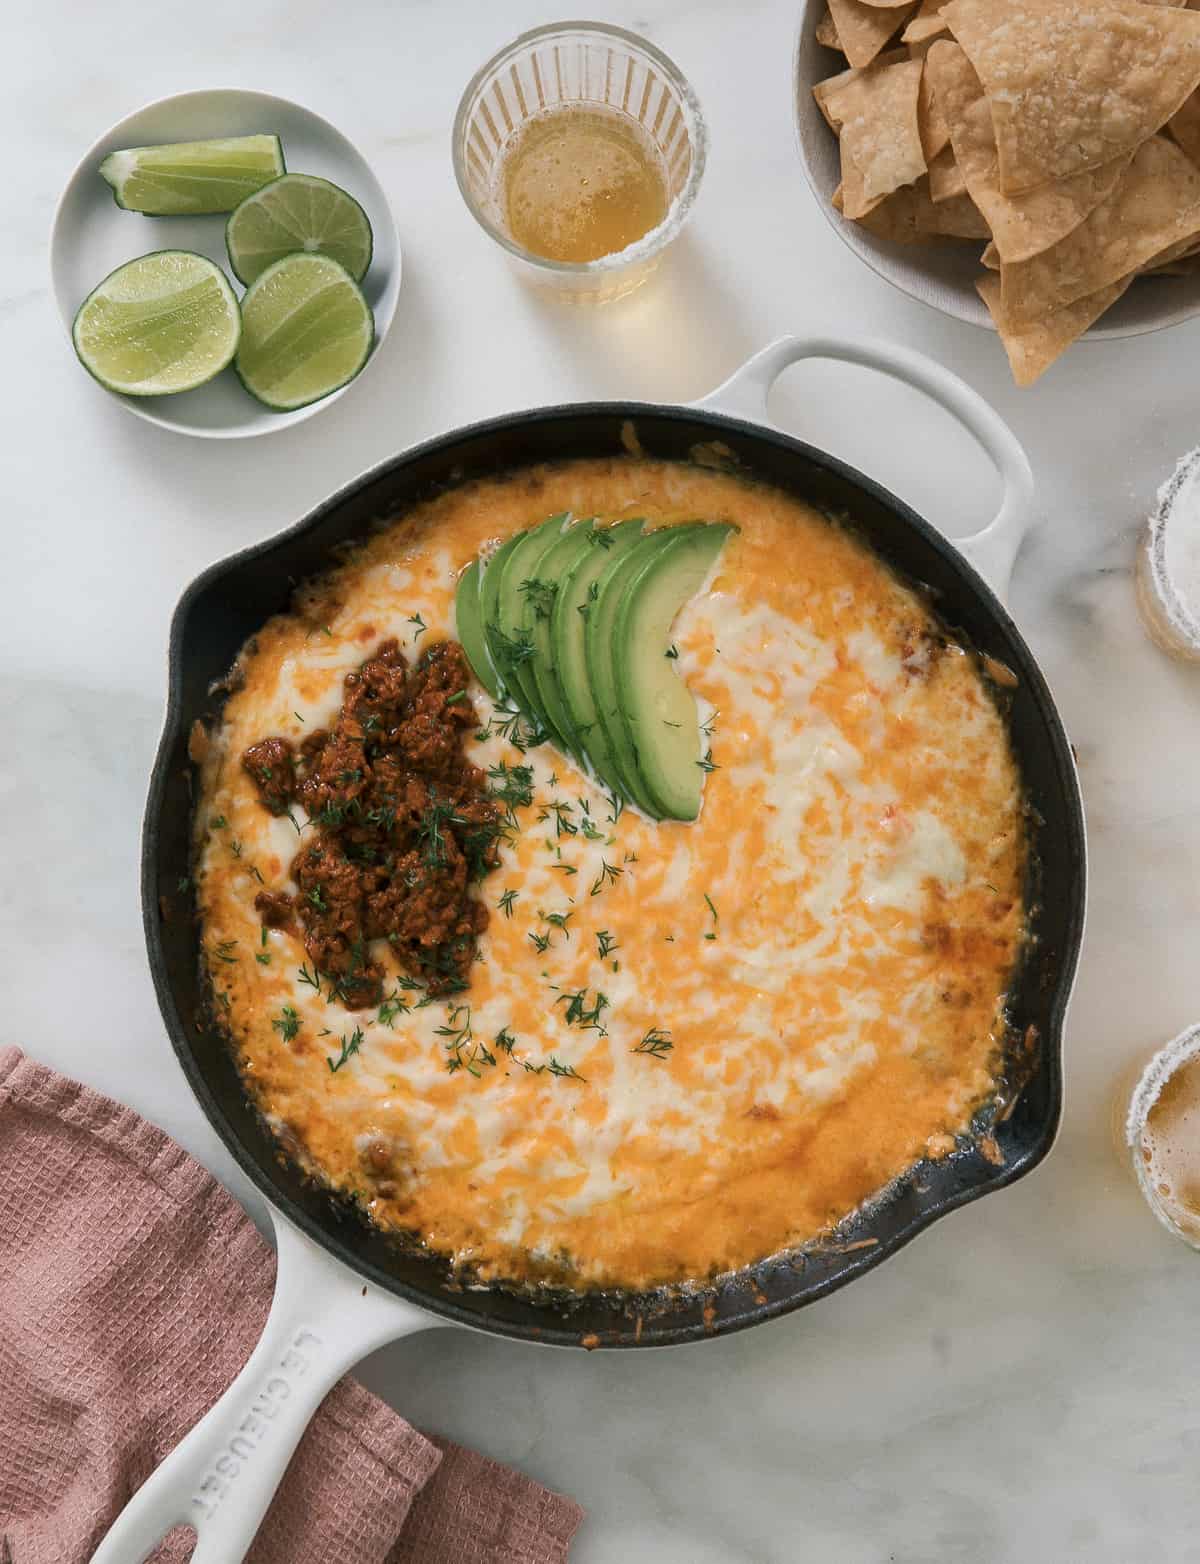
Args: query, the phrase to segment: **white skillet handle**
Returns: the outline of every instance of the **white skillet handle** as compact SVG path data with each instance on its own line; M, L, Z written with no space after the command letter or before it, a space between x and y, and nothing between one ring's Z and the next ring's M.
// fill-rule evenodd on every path
M872 368L925 393L949 411L974 436L995 464L1004 486L1000 511L988 525L970 537L949 540L966 556L1001 600L1005 599L1016 554L1031 519L1033 480L1027 457L1013 433L989 404L957 376L916 351L877 340L816 337L783 337L754 356L717 389L692 405L760 422L766 415L769 392L781 373L793 364L808 359L830 359Z
M176 1524L192 1526L198 1536L191 1564L239 1564L248 1550L300 1438L326 1393L355 1362L385 1342L439 1323L425 1313L371 1286L326 1254L273 1210L278 1254L277 1287L264 1331L245 1367L222 1397L167 1457L126 1505L93 1557L92 1564L138 1564Z

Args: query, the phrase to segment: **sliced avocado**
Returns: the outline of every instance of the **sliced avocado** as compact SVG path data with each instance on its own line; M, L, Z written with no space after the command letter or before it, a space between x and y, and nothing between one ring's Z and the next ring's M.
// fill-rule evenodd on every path
M525 624L532 634L535 651L527 666L532 672L542 705L553 728L562 735L570 752L582 762L586 762L586 750L574 726L557 671L552 632L554 611L568 574L581 558L596 551L591 539L595 523L590 520L573 525L553 543L538 565L538 580L544 590L526 594Z
M480 603L480 614L487 650L502 696L516 692L510 691L510 682L505 676L503 668L497 660L492 640L490 627L498 621L500 589L505 560L528 533L522 531L505 541L489 559L482 564L479 589Z
M587 618L585 645L588 677L599 718L624 794L651 816L658 817L659 809L640 779L631 733L620 712L613 652L616 620L627 587L646 565L681 535L685 528L665 527L642 537L631 550L609 563L597 581L598 592ZM692 531L698 524L686 524Z
M494 614L488 618L486 600L484 622L489 648L499 675L515 701L530 719L561 748L566 749L565 740L551 724L540 697L530 664L534 650L531 630L526 622L526 609L530 596L537 600L530 584L540 584L538 569L541 558L560 537L567 515L561 512L524 533L503 560L497 557L489 568L488 575L499 566L500 574Z
M668 656L671 627L680 610L700 588L733 528L726 524L713 524L655 534L667 540L656 552L642 546L629 557L632 568L624 581L611 632L611 657L615 678L616 708L627 729L637 784L650 800L656 817L683 820L695 820L700 809L704 771L696 700L676 672L674 659Z
M493 699L499 699L500 684L488 650L481 613L481 585L482 569L480 560L476 558L460 576L456 590L455 605L456 633L473 672Z
M583 745L590 768L598 779L621 798L628 798L599 720L587 672L585 637L587 620L598 594L598 580L610 564L625 555L642 536L642 523L639 518L589 530L588 547L561 580L553 608L550 629L555 668L575 735Z

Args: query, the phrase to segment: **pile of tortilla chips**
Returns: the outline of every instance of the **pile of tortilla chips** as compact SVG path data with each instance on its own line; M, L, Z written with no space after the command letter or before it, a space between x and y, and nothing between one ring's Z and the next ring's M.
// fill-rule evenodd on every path
M944 238L987 241L978 289L998 328L1018 384L1029 385L1140 276L1185 274L1200 265L1200 10L1138 0L830 0L817 29L817 41L846 55L850 68L815 85L814 96L840 143L842 180L832 200L839 211L880 237L905 244Z

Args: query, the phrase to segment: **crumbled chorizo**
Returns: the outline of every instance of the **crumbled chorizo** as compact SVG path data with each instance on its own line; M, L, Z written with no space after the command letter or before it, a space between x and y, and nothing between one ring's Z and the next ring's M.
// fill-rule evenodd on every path
M263 891L256 895L254 905L260 916L264 926L274 929L283 929L292 927L294 909L292 897L285 892Z
M254 783L262 803L274 815L283 815L293 800L295 785L294 751L290 742L284 738L273 735L248 747L242 758L243 767Z
M410 672L396 640L388 640L344 680L344 704L331 730L312 733L300 745L298 766L287 740L267 738L247 751L246 760L285 745L288 759L288 800L296 797L308 812L313 832L290 865L299 893L293 898L266 892L257 899L264 920L297 918L309 957L349 1009L376 1004L382 992L384 969L371 954L372 941L386 941L401 967L435 995L466 988L478 941L488 922L488 907L471 893L473 885L497 865L502 818L481 771L463 757L462 742L478 721L468 693L469 667L457 643L434 643ZM251 770L266 808L273 803Z

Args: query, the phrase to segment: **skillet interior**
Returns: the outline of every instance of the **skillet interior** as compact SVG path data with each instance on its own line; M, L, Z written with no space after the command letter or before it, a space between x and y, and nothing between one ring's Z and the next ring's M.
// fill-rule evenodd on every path
M174 616L170 637L168 709L145 814L142 865L143 916L151 968L164 1019L181 1064L208 1117L243 1169L267 1197L328 1250L382 1287L452 1320L520 1338L569 1345L663 1345L742 1328L808 1303L874 1266L944 1213L1027 1173L1047 1154L1057 1129L1062 1101L1061 1030L1082 936L1085 884L1083 817L1070 747L1036 663L1001 605L954 548L899 500L840 462L782 434L715 414L632 404L586 404L513 415L443 437L382 465L327 501L283 535L209 568L186 592ZM539 461L616 454L630 418L648 455L686 460L697 444L720 439L745 471L821 508L848 513L861 534L907 581L924 587L939 616L982 653L997 658L1018 676L1005 713L1027 793L1036 882L1031 888L1032 942L1010 998L1012 1091L984 1149L974 1142L942 1162L921 1164L839 1229L835 1240L770 1260L687 1296L604 1293L546 1302L495 1288L461 1288L437 1258L403 1249L338 1206L282 1158L242 1088L228 1045L207 1020L192 896L177 889L190 873L192 797L187 740L193 721L217 715L222 697L213 691L249 635L287 605L295 584L329 566L333 550L444 486Z

